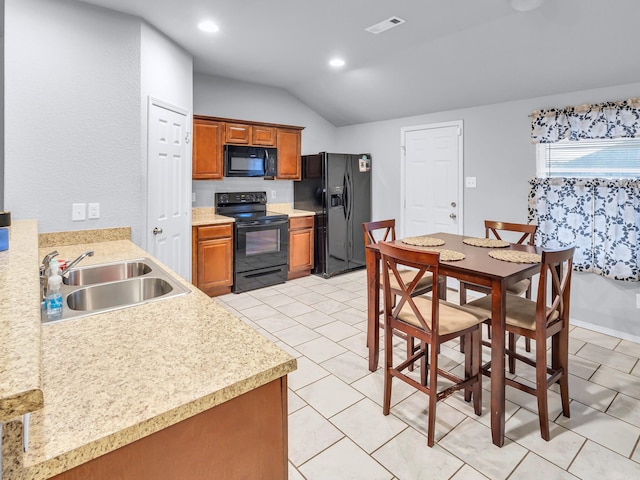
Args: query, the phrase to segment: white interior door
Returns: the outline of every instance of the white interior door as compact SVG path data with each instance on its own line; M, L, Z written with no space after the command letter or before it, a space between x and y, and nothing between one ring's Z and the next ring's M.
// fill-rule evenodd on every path
M439 232L462 234L463 225L462 220L462 121L402 128L401 134L401 144L403 148L402 169L403 203L401 220L403 236L413 236Z
M149 98L148 134L148 189L147 250L162 262L185 279L190 280L191 260L190 210L191 170L190 148L188 144L189 120L188 111L177 108L155 99Z

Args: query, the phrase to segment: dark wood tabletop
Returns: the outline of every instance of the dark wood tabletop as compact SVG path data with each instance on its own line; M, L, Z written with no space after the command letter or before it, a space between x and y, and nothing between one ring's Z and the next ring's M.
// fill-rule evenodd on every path
M491 421L493 443L501 447L504 442L505 385L504 380L505 358L505 343L504 339L506 290L507 286L529 277L538 272L541 264L531 263L515 263L492 258L487 254L492 250L516 250L537 253L542 252L538 247L514 244L500 248L489 248L473 246L462 243L467 236L439 232L426 235L444 240L445 244L437 247L421 247L405 244L400 239L392 243L411 249L431 250L436 249L453 250L465 254L465 259L457 261L441 261L439 266L440 274L464 281L487 286L492 290L492 334ZM376 244L369 244L367 248L368 318L367 344L369 349L369 369L373 371L377 370L379 359L379 344L380 258L379 249Z

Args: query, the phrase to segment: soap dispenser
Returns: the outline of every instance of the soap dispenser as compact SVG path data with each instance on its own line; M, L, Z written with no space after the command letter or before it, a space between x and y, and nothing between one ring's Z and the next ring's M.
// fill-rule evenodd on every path
M45 300L45 308L47 320L56 320L62 318L63 301L61 292L62 278L59 272L59 265L57 259L51 259L49 266L49 270L47 273L47 290Z

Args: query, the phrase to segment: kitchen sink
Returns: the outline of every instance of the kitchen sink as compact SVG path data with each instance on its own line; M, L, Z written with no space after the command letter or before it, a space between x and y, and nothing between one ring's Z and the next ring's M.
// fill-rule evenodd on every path
M152 271L151 267L142 260L134 261L119 262L108 264L93 266L89 266L72 270L67 275L63 276L63 283L67 285L82 286L122 280L134 277L138 277L149 273Z
M66 306L72 310L89 311L102 310L120 306L137 304L170 293L173 289L172 285L163 279L155 277L143 277L90 286L76 290L66 297Z
M185 287L171 275L149 258L143 258L99 265L92 265L72 270L65 276L61 290L64 300L62 318L55 320L47 320L46 313L42 315L43 323L47 324L63 320L96 314L172 298L189 293L189 289Z

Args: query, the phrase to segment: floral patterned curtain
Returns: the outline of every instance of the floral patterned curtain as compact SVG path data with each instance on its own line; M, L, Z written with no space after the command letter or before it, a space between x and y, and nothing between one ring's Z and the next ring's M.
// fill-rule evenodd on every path
M633 138L640 137L640 98L633 98L628 100L616 102L607 102L599 104L588 104L577 106L570 106L563 109L550 109L534 111L530 115L532 124L531 131L531 143L553 143L565 139L573 140L588 139L603 139L625 137Z
M529 181L531 187L529 197L529 223L538 223L535 242L538 246L556 249L575 243L574 268L579 271L592 272L617 280L640 281L640 179L620 179L534 178Z

